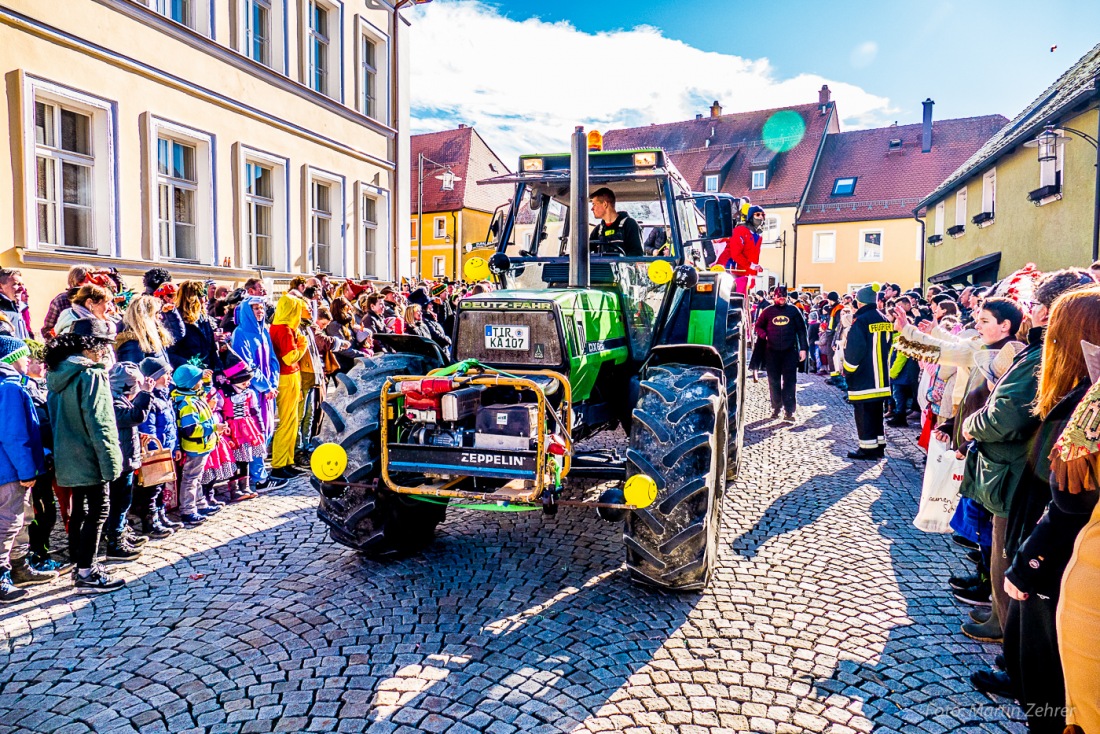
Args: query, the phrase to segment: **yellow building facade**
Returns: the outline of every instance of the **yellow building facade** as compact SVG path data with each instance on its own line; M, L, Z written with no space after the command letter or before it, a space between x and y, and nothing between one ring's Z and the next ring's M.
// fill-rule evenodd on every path
M239 0L233 3L173 3L156 0L69 0L63 3L13 0L0 9L0 52L8 109L0 123L11 143L0 156L6 183L0 190L0 265L22 269L37 326L52 295L64 289L67 269L76 264L118 268L129 285L140 288L140 274L153 265L167 268L179 279L196 278L236 284L253 275L277 281L302 272L393 279L407 258L408 240L399 243L391 223L405 219L410 208L405 186L398 187L398 161L408 161L407 105L399 78L407 72L397 62L406 44L406 24L388 4L311 0Z
M978 282L992 282L1031 262L1044 271L1074 266L1087 268L1093 260L1093 221L1095 206L1097 149L1064 128L1070 128L1098 136L1098 114L1096 108L1065 116L1054 128L1058 137L1055 161L1039 163L1037 148L1014 145L1012 151L973 166L973 170L941 190L923 204L922 217L926 227L925 274L935 283L940 275L999 252L999 270L987 270L978 276ZM1046 186L1055 186L1050 195L1031 200L1028 195ZM985 211L994 216L978 225L972 220ZM1019 142L1033 141L1042 127L1037 128ZM961 272L956 284L971 276ZM951 233L959 225L963 230Z
M920 284L921 228L916 219L890 219L804 224L798 225L798 246L795 287L800 291L845 293L872 282L898 284L903 291Z
M421 267L417 268L417 254L421 241L417 239L418 220L415 214L411 220L411 247L410 270L415 273L419 272L421 279L431 279L443 277L450 279L462 279L462 267L472 247L485 242L492 217L492 213L466 208L457 211L437 213L423 213L423 233L422 246L423 256Z

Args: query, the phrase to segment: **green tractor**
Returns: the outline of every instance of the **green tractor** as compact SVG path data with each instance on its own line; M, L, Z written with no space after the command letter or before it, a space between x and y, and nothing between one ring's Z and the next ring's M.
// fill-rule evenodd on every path
M321 442L311 461L320 500L318 513L334 540L368 556L414 552L430 543L449 506L490 511L542 511L550 518L562 507L593 507L604 520L622 523L627 567L638 582L670 590L698 590L708 583L716 559L721 502L727 479L737 472L742 443L745 333L744 304L728 273L705 270L704 246L731 233L739 202L731 196L693 193L660 149L589 152L579 127L570 154L521 157L519 171L480 183L515 184L513 201L497 213L491 229L496 254L467 264L471 278L492 277L498 288L458 302L450 360L432 343L414 336L377 336L377 341L392 351L357 363L322 406ZM645 256L628 257L615 248L594 251L589 241L588 182L614 190L618 204L640 224ZM626 451L582 451L578 444L588 436L622 426L629 438ZM564 496L561 483L566 476L596 477L611 485L597 499Z

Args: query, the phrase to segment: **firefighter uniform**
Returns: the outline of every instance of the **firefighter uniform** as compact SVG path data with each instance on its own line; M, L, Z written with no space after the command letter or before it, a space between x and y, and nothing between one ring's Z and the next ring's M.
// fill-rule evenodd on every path
M859 291L857 299L861 305L855 314L844 351L843 365L848 387L848 397L855 410L855 418L860 450L848 454L849 458L862 459L880 458L884 456L885 438L883 419L884 400L890 396L889 367L888 359L894 331L892 324L883 317L876 307L876 291L868 286Z
M771 406L774 414L782 407L787 417L793 416L796 406L796 378L800 351L808 352L808 336L805 321L800 310L788 302L781 306L773 304L763 310L757 320L755 327L758 338L766 340L765 362L769 385Z

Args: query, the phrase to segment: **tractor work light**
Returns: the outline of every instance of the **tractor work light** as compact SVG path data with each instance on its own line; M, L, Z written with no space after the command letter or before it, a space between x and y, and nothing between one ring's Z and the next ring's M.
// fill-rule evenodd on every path
M523 160L523 170L526 172L536 172L544 170L544 162L542 158L529 158Z
M654 152L644 152L640 153L635 153L633 157L634 161L634 166L638 168L655 167L657 163L657 154Z

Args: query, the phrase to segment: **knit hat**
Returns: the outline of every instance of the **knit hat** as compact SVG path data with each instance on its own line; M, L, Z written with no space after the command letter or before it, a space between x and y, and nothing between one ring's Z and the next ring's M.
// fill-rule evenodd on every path
M21 340L12 336L0 335L0 363L8 364L12 364L20 358L30 355L30 351L26 344Z
M443 283L437 283L431 287L430 292L433 297L440 297L444 295L447 289L447 285Z
M172 380L179 388L186 389L192 389L202 380L203 372L199 367L189 364L183 364L175 369L173 373Z
M858 290L856 298L860 304L867 305L875 304L877 301L877 296L880 286L876 283L872 284L869 284Z
M142 374L146 377L155 380L159 378L170 371L170 365L158 357L147 357L140 362L139 367Z
M108 374L110 386L113 394L118 395L123 395L129 392L138 382L142 377L142 373L138 365L132 362L118 362L111 366Z
M422 286L412 291L408 298L409 304L425 306L430 302L430 297L426 288Z
M829 301L834 302L839 302L840 298L838 292L834 291L830 291L826 296Z

